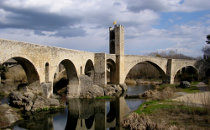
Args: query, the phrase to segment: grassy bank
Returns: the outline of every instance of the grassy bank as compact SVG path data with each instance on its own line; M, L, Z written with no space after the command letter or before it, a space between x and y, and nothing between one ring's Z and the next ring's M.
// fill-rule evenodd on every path
M185 105L185 104L169 100L166 100L162 101L152 101L146 102L140 105L138 109L134 111L139 114L151 114L155 112L157 112L161 110L177 111L177 110L181 112L185 112L189 114L197 113L200 114L210 114L208 110L204 107L195 106L195 105L193 106L189 105Z
M146 102L140 105L138 109L135 112L141 115L147 115L153 122L160 123L164 122L167 125L175 125L179 128L190 129L206 129L210 128L210 111L208 108L204 107L200 107L196 106L188 105L181 103L169 100L164 100L162 101L152 101Z
M96 97L96 99L111 99L113 97L109 96L104 96L100 97Z
M138 109L133 112L137 113L141 116L145 116L154 124L165 124L162 126L171 126L175 125L177 128L186 129L206 129L210 128L210 99L208 95L209 92L201 92L197 86L199 85L198 82L192 82L190 88L182 88L177 84L174 85L168 84L157 85L153 93L160 93L158 97L164 97L162 98L149 98L153 100L151 100L144 103L140 105ZM172 97L162 96L168 90L169 90L174 93L178 92L182 92L187 93L183 96L181 96L181 98L187 96L186 100L181 101L176 98L174 98L178 100L172 100L173 96ZM140 124L145 121L141 120ZM156 94L152 94L153 97Z
M200 92L199 88L197 86L198 82L193 82L192 84L191 82L191 87L189 88L180 88L178 84L163 84L156 87L161 90L162 89L166 88L167 87L173 88L175 92L180 92L193 93Z
M177 84L173 85L169 84L156 85L154 90L150 90L144 93L142 96L150 100L140 105L138 109L131 114L124 120L123 125L125 128L144 129L170 129L174 127L174 129L206 129L210 128L210 92L201 92L197 86L201 87L199 82L192 82L190 88L182 88ZM177 92L184 92L182 93L176 93Z

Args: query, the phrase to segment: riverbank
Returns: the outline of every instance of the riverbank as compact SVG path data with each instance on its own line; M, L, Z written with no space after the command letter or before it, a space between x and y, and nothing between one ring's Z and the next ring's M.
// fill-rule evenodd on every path
M148 84L151 85L155 85L163 83L162 82L162 80L156 79L126 79L125 81L126 85L134 86L139 85L145 84L148 85Z
M210 128L210 92L202 92L199 88L199 84L193 84L192 88L185 88L187 89L178 88L177 89L175 85L161 85L155 90L149 90L151 94L150 95L149 101L146 102L140 105L138 109L134 112L138 114L130 114L122 123L123 126L127 128L140 129L146 129L150 128L161 129L206 129ZM173 90L173 96L166 98L156 98L157 94L157 90L161 96L164 92L168 87ZM144 94L149 92L148 91L144 93ZM138 121L136 120L134 119L138 119Z

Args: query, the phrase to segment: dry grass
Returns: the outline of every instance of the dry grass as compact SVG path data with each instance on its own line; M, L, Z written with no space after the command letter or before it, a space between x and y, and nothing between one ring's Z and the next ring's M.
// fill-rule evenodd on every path
M162 83L162 80L158 79L137 79L136 81L138 85L144 84L148 84L157 85Z
M197 129L195 130L202 129L206 129L210 127L210 118L209 111L202 107L194 106L191 105L189 106L185 104L177 102L169 101L149 101L151 102L146 102L141 105L135 112L139 113L140 114L145 114L149 117L151 121L156 123L157 124L164 124L169 126L174 125L176 125L177 128L182 129Z
M132 79L126 79L125 81L126 85L129 85L134 86L138 83L134 80Z
M15 82L26 83L27 82L27 78L25 72L21 66L19 65L14 67L13 67L7 70L9 71L5 73L6 80L8 81Z
M182 102L189 104L196 104L204 106L210 106L210 92L198 92L200 93L187 94L183 96L175 98L175 99L172 100Z
M210 124L210 116L205 112L200 111L199 109L195 109L194 107L185 107L181 106L177 105L179 106L174 106L174 108L172 109L162 109L155 112L149 115L150 119L155 122L157 123L161 123L163 121L168 125L176 125L177 128L185 130L185 129L194 130L207 129L210 127L209 122Z
M140 95L140 97L147 98L154 100L163 100L168 99L172 97L173 97L174 93L174 92L173 88L169 87L166 87L161 90L156 90L158 89L153 90L149 90Z
M143 115L145 114L140 115L136 113L131 113L127 118L123 120L122 125L125 129L126 128L133 130L168 130L168 129L172 130L176 130L177 128L177 127L173 125L174 126L169 126L164 123L165 122L157 123L153 122L149 117L150 116Z

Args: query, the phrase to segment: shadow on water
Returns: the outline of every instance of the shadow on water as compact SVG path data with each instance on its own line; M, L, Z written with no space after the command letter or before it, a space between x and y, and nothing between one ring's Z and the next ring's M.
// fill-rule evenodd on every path
M124 97L121 97L117 98L108 100L102 99L69 99L67 102L67 107L65 110L55 113L42 113L36 114L33 116L26 116L23 121L18 122L14 127L13 129L16 130L26 129L51 130L53 129L58 130L65 130L63 129L70 130L84 130L89 129L94 130L117 129L122 129L120 130L124 129L120 127L120 123L123 119L124 116L128 114L132 111L138 108L138 106L144 102L144 100L138 99L125 99Z

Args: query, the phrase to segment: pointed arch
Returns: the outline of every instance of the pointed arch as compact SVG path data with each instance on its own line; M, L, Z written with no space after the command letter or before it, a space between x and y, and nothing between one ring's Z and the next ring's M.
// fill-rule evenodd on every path
M106 63L107 61L107 82L108 84L112 84L116 83L116 63L111 59L107 59Z
M183 66L179 68L176 72L174 76L174 82L175 80L175 79L183 81L188 81L190 82L194 80L198 80L198 71L194 66L188 65L190 66Z
M85 75L86 75L92 78L93 80L94 76L94 70L95 72L94 67L92 60L88 59L90 60L87 60L85 67L85 71L84 69Z
M29 84L33 83L37 81L39 81L40 84L40 77L37 70L35 65L28 59L23 57L19 57L19 56L17 57L12 57L3 63L3 64L7 64L7 61L11 59L15 60L17 63L18 64L20 64L24 70L25 71L28 83Z
M67 82L64 86L68 87L67 88L67 94L71 93L69 92L71 91L75 91L72 93L77 93L77 91L79 84L79 80L75 65L74 66L73 62L68 59L65 59L61 61L60 62L57 66L58 69L60 65L61 66L62 66L63 69L65 69L67 77L67 81L64 82ZM56 84L53 86L56 87ZM56 76L56 71L55 74ZM60 87L59 85L58 87Z
M130 67L130 70L129 68L125 74L125 79L123 80L125 80L130 71L136 66L141 63L147 63L151 65L157 69L161 77L160 77L164 82L166 78L166 73L165 72L160 66L155 63L151 61L139 61L141 62L137 62Z

